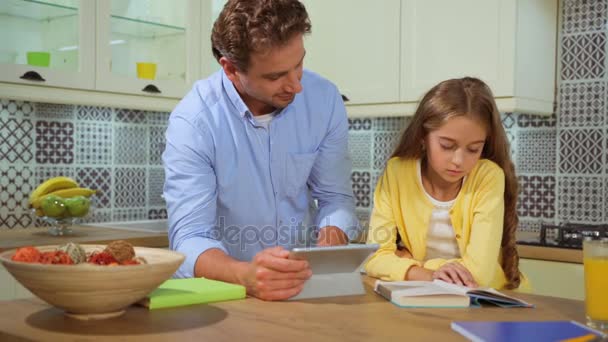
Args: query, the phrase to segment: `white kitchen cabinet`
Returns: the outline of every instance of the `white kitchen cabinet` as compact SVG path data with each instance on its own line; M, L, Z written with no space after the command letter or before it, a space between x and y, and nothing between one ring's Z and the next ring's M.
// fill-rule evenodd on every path
M51 0L37 1L15 0L2 0L0 6L0 82L84 89L94 89L95 9L95 0ZM49 56L48 66L29 65L27 55L32 52L45 53Z
M5 300L10 300L15 299L15 281L11 274L6 270L2 264L0 264L0 301Z
M34 296L32 293L15 280L15 279L0 263L0 301L5 300L11 300L25 298L30 298Z
M201 3L201 10L200 14L201 22L201 57L200 61L201 67L201 78L206 78L221 68L220 64L215 59L212 52L211 39L210 39L214 22L217 19L227 0L206 0Z
M582 264L548 261L529 259L520 259L520 269L528 278L532 286L533 293L541 295L558 297L581 300L584 300L584 269Z
M557 0L383 0L381 4L367 0L304 0L312 22L312 34L305 39L306 55L304 66L332 80L349 100L346 104L349 116L400 116L413 114L422 94L441 80L468 75L479 77L488 83L494 92L500 112L552 113L555 96L555 70L557 26ZM0 46L0 96L20 100L170 111L198 79L206 77L220 68L211 53L210 38L212 24L226 0L182 0L171 2L163 0L0 0L0 41L7 43ZM25 60L25 52L35 50L51 51L50 67L29 66ZM136 77L136 62L155 62L158 76L153 81ZM29 70L37 73L46 81L40 82L20 79Z
M303 0L312 23L312 32L305 40L306 56L304 62L305 67L326 77L337 85L341 93L347 97L349 105L399 102L399 68L400 0L382 0L382 3L366 0Z
M201 21L198 15L201 1L195 0L177 0L169 2L161 0L108 0L97 2L96 18L97 22L96 39L97 64L96 73L96 89L103 91L175 98L183 97L200 75L200 30ZM148 79L137 74L137 63L149 63L156 67L154 78Z
M557 25L557 0L402 0L401 15L401 101L407 103L418 102L426 91L442 80L467 76L476 76L488 83L494 93L500 111L548 114L552 113L555 94L555 72Z

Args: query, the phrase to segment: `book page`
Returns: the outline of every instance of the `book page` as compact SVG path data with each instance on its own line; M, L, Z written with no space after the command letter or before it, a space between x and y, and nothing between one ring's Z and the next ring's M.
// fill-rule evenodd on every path
M514 297L509 296L496 290L492 288L487 287L471 288L454 284L449 283L439 280L434 280L433 283L441 287L473 297L489 300L496 300L501 302L518 304L522 304L528 306L532 306L532 305L524 301Z
M407 281L389 282L377 281L375 286L376 292L379 285L383 286L390 291L393 298L400 297L408 297L434 295L457 295L466 296L466 292L460 292L452 290L448 288L447 289L432 282L424 281Z
M453 284L437 279L435 279L432 283L448 291L464 295L466 295L468 291L473 290L475 289L464 286Z

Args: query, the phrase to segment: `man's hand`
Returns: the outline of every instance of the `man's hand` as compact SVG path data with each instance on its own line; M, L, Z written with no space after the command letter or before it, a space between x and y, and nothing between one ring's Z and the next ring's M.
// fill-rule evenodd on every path
M312 272L307 261L288 259L289 252L281 247L273 247L259 252L245 268L245 271L240 276L239 282L245 286L248 294L264 300L283 300L297 295L302 289L305 281L311 277Z
M464 266L457 262L452 262L442 266L434 272L432 278L435 279L439 279L451 283L463 286L472 287L476 287L478 286L471 273Z
M317 240L317 246L327 246L344 245L348 244L348 238L346 234L339 228L335 226L327 226L319 229L319 234Z

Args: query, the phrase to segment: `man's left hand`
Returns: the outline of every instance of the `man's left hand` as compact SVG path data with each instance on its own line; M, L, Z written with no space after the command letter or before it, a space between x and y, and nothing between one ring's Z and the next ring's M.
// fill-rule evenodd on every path
M327 246L344 245L348 244L348 238L346 234L339 228L335 226L327 226L320 229L317 241L317 246Z

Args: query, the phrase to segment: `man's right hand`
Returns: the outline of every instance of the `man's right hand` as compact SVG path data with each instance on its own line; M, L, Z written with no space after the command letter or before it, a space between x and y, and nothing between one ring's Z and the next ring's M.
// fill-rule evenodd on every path
M302 289L306 280L311 277L312 273L307 260L298 260L288 259L289 252L281 247L273 247L259 252L245 268L243 272L239 275L239 282L246 287L247 293L263 300L283 300L297 295Z

